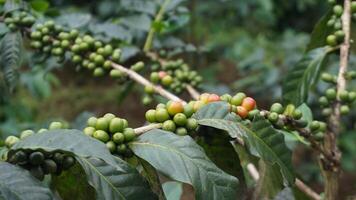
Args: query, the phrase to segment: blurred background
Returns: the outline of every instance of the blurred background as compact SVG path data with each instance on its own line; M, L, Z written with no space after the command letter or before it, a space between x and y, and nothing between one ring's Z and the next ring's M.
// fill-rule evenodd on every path
M203 90L220 94L227 93L233 94L242 90L257 99L259 107L268 108L271 103L281 101L281 83L287 71L301 58L309 41L310 34L318 20L328 12L329 6L325 0L181 0L172 0L167 9L162 23L154 24L160 30L154 41L154 49L158 51L164 49L171 58L183 58L192 68L197 70L204 78ZM73 127L82 127L85 119L92 115L99 115L110 112L128 119L133 127L142 125L144 121L144 113L149 108L141 104L142 87L129 83L119 85L107 77L95 78L87 71L77 69L69 64L59 65L54 58L45 60L34 53L26 53L21 70L19 86L14 94L1 94L2 98L0 109L0 134L2 139L11 134L18 134L22 129L32 128L36 129L44 126L54 120L62 120L71 123ZM107 0L97 1L81 0L75 1L53 0L33 0L28 2L41 19L51 18L69 27L93 34L95 38L120 44L123 48L122 64L127 65L142 57L141 52L150 26L162 0ZM340 147L343 151L343 174L340 194L347 193L356 195L356 136L355 125L356 113L354 110L351 118L345 121L345 129L352 130L341 134ZM292 138L290 147L295 150L293 160L301 178L310 183L319 193L322 189L321 178L316 161L310 156L310 152L296 143ZM333 72L337 70L337 54L330 56L328 63L328 71ZM318 119L319 108L313 95L308 102ZM321 93L327 86L320 84L315 90L315 94ZM355 69L356 57L354 52L351 56L351 68ZM356 89L356 83L350 83L350 88ZM186 94L185 99L189 98Z

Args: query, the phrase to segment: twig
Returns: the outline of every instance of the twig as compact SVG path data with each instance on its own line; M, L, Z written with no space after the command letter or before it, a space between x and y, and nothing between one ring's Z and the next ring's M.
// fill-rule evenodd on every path
M198 91L196 90L195 89L195 88L190 85L187 85L186 88L188 92L193 99L198 100L200 95Z
M143 50L144 52L148 52L150 49L152 45L154 35L156 31L155 26L153 26L161 22L163 15L165 11L166 6L169 4L170 0L165 0L156 16L154 21L150 28L148 35L145 42Z
M166 98L170 100L176 101L180 101L184 104L186 104L186 102L175 95L169 92L160 86L152 84L152 83L139 74L118 64L114 63L112 63L112 67L128 75L131 79L144 86L151 86L153 87L155 92Z
M162 124L160 123L152 123L154 124L150 124L142 127L136 128L134 130L136 135L138 136L146 132L154 129L158 129L162 127Z
M311 198L315 200L320 200L322 199L321 196L314 191L309 187L303 183L300 179L297 178L295 182L296 185L298 189L299 189L309 196Z
M256 167L256 166L251 163L248 163L247 165L247 169L249 173L256 183L260 178L260 176L258 171Z

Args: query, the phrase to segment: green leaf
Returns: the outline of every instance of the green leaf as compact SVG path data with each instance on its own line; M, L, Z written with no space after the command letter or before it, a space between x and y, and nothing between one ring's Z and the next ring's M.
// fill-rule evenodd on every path
M196 195L196 199L202 199L206 200L213 199L237 199L237 194L236 189L238 185L238 180L234 177L227 174L215 166L204 153L202 148L194 142L192 138L188 136L178 136L172 133L160 130L152 130L140 136L137 141L130 143L130 146L135 154L148 162L155 168L166 176L174 180L186 183L191 185L194 187Z
M268 121L262 117L255 117L251 130L245 127L243 127L246 133L244 140L250 152L254 155L259 157L268 164L278 164L278 165L283 176L288 182L288 183L293 186L295 177L291 163L292 154L285 144L284 138L283 134L274 129Z
M158 195L159 199L162 200L166 199L162 186L161 182L159 178L159 175L156 169L154 168L146 161L137 157L136 157L138 161L142 167L142 174L147 180L148 181L153 192Z
M333 13L332 11L329 11L320 19L314 27L314 28L311 34L309 43L307 47L306 51L310 51L311 50L319 47L326 46L326 37L334 31L333 27L331 27L327 26L327 23Z
M150 28L152 20L148 15L144 14L137 14L135 15L127 16L122 18L121 20L123 25L124 25L130 28L143 31L148 31Z
M311 110L307 104L304 103L300 105L297 109L301 111L302 113L302 119L308 122L311 122L313 119L313 114Z
M259 198L257 199L266 199L271 199L277 195L284 188L283 179L278 169L279 168L277 164L270 164L262 162L260 162L259 169L260 174L260 178L258 184L259 194Z
M39 12L44 12L48 9L49 5L48 1L44 0L34 0L30 1L30 4L33 9Z
M20 149L43 150L47 152L58 151L62 151L74 154L78 157L84 158L88 158L93 157L102 159L105 162L114 166L117 164L114 158L110 153L106 147L105 144L97 140L87 136L78 130L71 130L62 129L58 130L53 130L35 134L25 138L14 145L11 149L9 153L10 154Z
M92 18L90 14L82 13L72 13L68 14L64 14L57 18L56 21L61 24L68 27L69 28L79 28L85 26L90 22L91 18Z
M213 102L215 103L210 103L197 111L193 116L193 118L197 119L198 123L201 125L207 126L227 131L232 138L235 138L243 136L243 132L244 132L241 128L236 122L239 118L234 114L230 112L230 106L228 103L224 102Z
M283 82L282 90L283 94L283 98L286 103L292 103L298 106L299 105L307 101L308 97L309 90L315 85L319 77L320 73L325 67L325 60L326 56L330 50L327 46L322 48L319 48L311 50L305 53L301 60L288 72Z
M10 164L5 162L0 162L0 199L13 200L26 200L30 199L43 200L48 200L55 199L49 188L45 187L41 182L36 179L27 171L19 167Z
M0 70L3 75L4 80L5 78L5 83L10 92L13 91L18 81L18 71L17 71L19 67L21 59L22 37L20 33L21 32L8 32L4 37L2 40L0 48L1 55L0 56Z
M89 184L95 188L97 192L97 199L113 200L122 199L136 200L146 199L148 200L153 199L157 199L155 195L151 192L149 187L137 170L128 165L129 164L120 159L116 159L117 165L111 165L97 158L84 158L80 157L76 159L81 165L86 173Z

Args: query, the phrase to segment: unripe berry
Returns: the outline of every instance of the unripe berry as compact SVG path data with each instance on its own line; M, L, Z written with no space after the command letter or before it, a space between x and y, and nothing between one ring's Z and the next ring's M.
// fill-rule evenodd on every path
M319 131L324 132L325 132L327 128L327 124L324 122L319 122L319 127L320 125L319 130Z
M108 119L109 121L115 118L115 115L111 113L106 113L103 117Z
M81 56L77 55L73 55L72 60L73 63L80 63L82 60Z
M103 117L98 119L97 120L95 127L97 130L101 130L105 131L108 130L110 121L106 118Z
M284 106L283 108L282 104L278 103L275 103L271 105L270 111L273 112L277 113L278 114L282 114L284 111Z
M340 112L342 115L346 115L349 114L350 110L349 106L347 105L342 105L340 108Z
M153 109L148 110L145 114L145 117L148 122L152 123L156 122L155 113L156 111Z
M130 128L125 128L123 132L125 138L125 142L129 142L133 140L134 140L134 139L136 136L134 129Z
M318 101L321 106L324 107L329 105L329 101L328 100L325 96L321 96Z
M195 101L194 106L193 104L193 108L194 112L196 112L206 104L202 101Z
M249 97L247 97L243 99L241 106L243 107L248 111L249 111L253 110L256 106L256 102L253 98Z
M67 40L62 40L61 45L62 48L68 48L70 46L70 42Z
M26 130L22 132L21 131L20 138L21 139L23 139L31 135L35 134L33 130Z
M325 93L328 100L335 100L336 98L336 90L334 88L331 88L327 89Z
M166 105L162 103L158 103L156 106L156 109L163 108L161 109L166 109ZM171 103L167 102L167 105Z
M112 62L109 60L107 60L103 63L103 67L106 69L110 69L112 66Z
M63 128L63 124L60 122L51 122L49 126L49 130L63 129L61 128Z
M333 12L336 16L340 17L342 15L343 11L343 7L340 5L335 5L333 8Z
M116 150L116 144L112 141L108 141L106 144L106 146L111 153L115 152Z
M176 124L180 126L184 126L187 122L187 117L182 113L178 113L175 115L174 116L173 120L175 123Z
M248 113L248 119L253 120L254 117L258 115L259 115L260 111L257 109L253 110Z
M116 133L112 136L113 141L117 144L120 144L124 142L125 141L125 137L123 133L118 132Z
M33 39L37 39L35 40L40 39L42 38L42 33L38 31L35 31L31 33L31 38Z
M109 141L110 137L109 138L109 134L102 130L99 130L95 131L93 135L94 137L95 138L103 142L105 142Z
M145 93L150 94L148 95L154 94L155 91L153 86L151 85L147 85L147 87L146 85L144 89Z
M88 126L92 127L96 127L97 122L97 118L95 117L90 117L87 121Z
M272 123L276 123L278 121L279 117L278 113L274 112L271 112L268 116L268 120Z
M332 111L331 108L324 108L322 111L322 115L326 117L331 115Z
M223 101L230 102L230 101L232 97L232 96L228 94L225 94L223 95L219 98Z
M72 29L69 33L70 38L74 38L78 36L79 35L79 31L76 29Z
M155 117L158 122L163 122L169 119L169 114L166 109L160 108L156 110Z
M39 129L37 133L44 133L42 132L48 131L48 129L42 128L40 130Z
M349 92L345 90L339 92L339 97L341 101L348 102L349 100Z
M108 44L104 46L103 51L103 55L105 56L109 56L113 53L113 49L111 45Z
M344 31L340 30L337 31L333 34L336 36L337 40L341 42L342 41L344 40L345 35Z
M193 115L194 111L193 106L188 104L186 104L185 106L184 104L184 109L183 113L188 117L191 117Z
M95 63L91 62L89 62L87 68L91 70L96 68L96 67Z
M301 119L303 114L302 113L299 109L295 109L292 115L293 118L299 120L297 119Z
M326 82L333 83L334 82L334 78L333 75L332 75L328 73L322 73L321 78L322 80Z
M198 123L196 119L192 118L188 118L185 126L186 126L187 129L191 131L195 131L198 127Z
M4 142L7 147L10 148L16 143L21 140L17 137L15 136L8 136L5 140Z
M153 102L153 98L152 100L151 96L145 95L142 99L142 104L146 106L147 106Z
M329 35L328 37L327 35L326 42L329 46L336 46L337 44L337 39L335 35Z
M93 137L94 131L95 133L95 128L91 127L87 127L83 130L84 134L86 134L88 136Z
M150 76L150 78L151 82L152 82L156 84L159 82L160 78L158 73L156 72L152 72Z
M176 130L176 126L174 122L172 120L168 120L164 122L162 126L162 129L167 131L174 132Z
M167 76L163 77L161 81L162 81L162 85L167 86L171 85L173 81L173 78L169 75L165 75Z
M167 109L168 113L172 116L176 115L178 113L182 113L184 110L183 104L181 102L177 101L174 101L167 103Z
M232 97L230 103L233 105L238 106L242 104L242 102L246 96L244 93L240 92L241 93L238 93Z
M328 0L328 3L332 5L336 3L336 0Z
M313 132L317 131L320 127L320 125L319 121L312 121L309 125L310 130Z
M141 60L140 62L138 62L132 66L131 67L132 70L137 72L141 71L144 67L144 64Z
M180 136L184 136L188 134L188 133L187 129L183 127L179 127L178 129L177 127L176 134Z
M104 74L104 70L103 69L98 67L97 69L96 67L93 73L94 76L97 77L105 75Z
M99 66L103 64L104 62L104 57L101 55L96 55L94 58L94 60L95 64Z
M349 92L348 97L349 102L351 103L355 101L356 97L356 92L352 91L353 92Z
M351 4L351 11L352 13L356 13L356 1L352 1Z
M110 72L110 76L113 78L119 78L123 77L124 74L119 70L116 69L112 69Z
M248 111L245 107L241 106L238 106L236 107L237 111L236 111L239 116L243 119L245 119L248 115Z

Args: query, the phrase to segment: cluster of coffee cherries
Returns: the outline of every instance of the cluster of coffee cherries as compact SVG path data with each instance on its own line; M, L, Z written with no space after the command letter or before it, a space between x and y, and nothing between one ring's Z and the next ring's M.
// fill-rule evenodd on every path
M56 175L60 175L62 171L68 169L75 164L75 159L71 156L65 154L61 152L46 152L39 150L20 150L15 153L11 154L8 159L8 162L18 165L30 171L33 176L40 180L43 180L44 176L48 174ZM34 134L42 133L48 130L52 130L63 129L68 128L68 124L61 122L53 122L49 125L48 129L44 128L40 129L36 132L32 130L25 130L21 132L20 137L12 136L8 136L5 140L5 144L9 149L15 144L21 140Z
M133 141L136 137L134 129L128 127L128 120L120 118L111 113L107 113L102 117L98 118L94 117L89 118L87 122L88 127L83 130L84 134L94 138L106 144L107 147L111 153L124 157L132 157L132 151L128 148L127 143Z
M38 150L20 150L8 157L8 162L18 165L23 168L28 170L34 177L41 181L43 180L45 175L49 174L54 175L61 175L62 171L67 170L75 164L75 159L71 155L67 155L61 152L46 152Z
M35 22L35 17L34 17L28 13L23 11L22 12L16 11L10 13L5 17L4 22L8 28L12 31L15 31L22 28L30 28Z
M80 67L86 68L93 71L93 75L97 77L109 73L114 78L123 78L124 74L120 71L116 69L112 69L112 62L119 62L121 55L121 50L109 44L105 44L101 41L95 39L91 36L87 34L85 35L80 35L79 31L75 29L66 32L63 27L54 23L53 21L48 21L43 24L37 24L34 31L32 31L30 36L32 40L31 45L34 48L39 50L44 53L53 55L59 58L59 60L63 60L67 51L71 57L71 62ZM143 67L141 62L132 66L136 70Z
M323 108L322 113L326 117L331 115L332 111L330 107L334 102L339 101L343 104L340 107L340 114L345 115L349 114L350 110L350 106L355 102L356 98L356 92L354 91L349 91L345 90L337 92L336 87L336 81L337 77L331 74L327 73L323 73L321 76L321 80L332 85L333 86L325 91L325 95L320 97L319 99L319 103L322 108ZM346 74L346 78L351 79L356 79L356 71L351 71Z
M5 146L9 148L10 148L15 144L21 140L29 136L37 133L41 133L49 130L64 129L68 128L68 124L64 122L60 122L54 121L56 122L51 122L48 128L49 129L43 128L40 129L36 132L32 130L25 130L21 132L20 137L14 136L8 136L5 140Z
M184 91L187 85L190 85L194 87L198 87L202 81L202 77L195 71L190 69L188 65L181 59L173 61L166 61L163 65L158 64L154 64L150 67L152 71L150 75L150 79L153 83L162 85L166 88L175 93L178 94Z
M251 97L247 97L245 93L241 92L239 92L232 96L228 94L225 94L220 97L221 99L222 100L227 102L231 104L231 110L243 119L248 118L250 118L258 112L258 110L254 108L256 108L256 101ZM207 98L203 96L202 99L203 99Z
M329 0L329 3L334 7L332 8L333 14L327 22L327 26L332 28L334 29L334 33L327 36L326 41L326 43L330 46L335 46L339 44L344 40L345 34L343 30L342 29L342 21L341 17L343 13L343 6L338 4L336 4L336 0ZM356 1L353 1L351 4L351 8L353 15L353 17L356 21Z
M190 117L194 114L194 109L192 104L183 105L183 103L179 101L169 101L165 104L160 103L156 107L156 109L151 109L146 112L145 117L148 122L153 123L162 123L162 129L168 131L176 133L178 135L183 136L188 134L192 134L198 128L198 124L196 119Z

